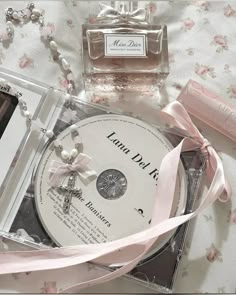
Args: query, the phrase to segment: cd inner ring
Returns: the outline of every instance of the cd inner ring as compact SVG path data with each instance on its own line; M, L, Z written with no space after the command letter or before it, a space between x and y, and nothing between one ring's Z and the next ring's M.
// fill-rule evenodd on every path
M51 238L55 241L57 245L61 246L68 245L59 239L61 239L60 235L57 237L54 235L59 233L60 228L55 230L53 223L48 217L52 216L53 207L48 203L49 198L39 192L41 188L48 185L44 179L48 177L47 173L48 163L54 156L50 146L49 147L43 156L36 174L36 181L35 185L36 197L36 206L42 223ZM83 136L83 129L90 124L93 123L93 127L100 124L100 122L105 124L104 126L109 129L110 127L110 122L114 122L117 129L117 133L121 134L127 128L119 129L117 123L123 122L132 127L135 126L134 123L139 126L138 131L139 133L141 129L147 129L147 134L151 132L156 135L168 151L173 148L169 141L157 130L153 127L139 120L130 117L114 115L101 115L83 120L83 121L78 122L79 132L81 131L82 135L82 140L85 139L83 145L86 147L91 143L86 136L90 132L88 128ZM186 203L186 182L184 169L181 162L178 174L179 188L181 192L180 197L175 202L172 211L173 216L182 214ZM59 136L64 142L68 141L68 130L64 130ZM104 198L104 201L101 197L99 202L110 202L109 207L112 202L116 202L119 200L111 200ZM83 152L87 152L93 156L93 150L90 146L90 150L86 148ZM158 241L158 245L156 245L154 251L157 252L160 247L160 241ZM115 156L120 157L119 152L115 146L116 151ZM170 238L169 236L163 240L164 245ZM134 147L140 146L140 140L138 140ZM140 154L144 154L145 150L138 150ZM110 265L112 263L103 261L103 264ZM99 171L106 171L106 165ZM125 153L121 153L123 158L127 157ZM64 224L68 226L67 221L63 220ZM133 188L128 183L128 189ZM94 182L92 186L96 187L96 182ZM129 135L124 138L128 141ZM89 209L95 209L89 205ZM143 170L137 168L138 172ZM116 170L123 170L118 167ZM105 135L113 134L109 132ZM158 156L155 152L155 157L159 157ZM99 127L97 131L101 131ZM52 195L50 199L54 199ZM94 214L95 211L90 210ZM51 233L53 229L55 233ZM133 141L130 141L130 146ZM109 142L109 149L111 145ZM119 199L122 200L123 196ZM46 177L43 177L44 173Z

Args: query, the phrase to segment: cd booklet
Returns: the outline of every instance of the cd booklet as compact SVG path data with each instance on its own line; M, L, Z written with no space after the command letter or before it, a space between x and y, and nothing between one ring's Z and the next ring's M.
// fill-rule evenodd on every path
M127 115L114 112L107 108L83 102L77 98L72 98L69 104L60 102L51 116L50 122L57 140L52 140L45 144L39 144L35 158L31 163L31 175L27 172L21 187L15 195L17 201L12 200L12 208L6 219L5 223L0 230L12 233L15 237L22 236L36 248L40 245L44 247L55 247L93 243L103 243L121 238L148 228L151 222L152 210L155 199L160 165L163 158L173 147L178 142L179 137L145 121ZM143 259L127 276L153 289L168 292L172 289L177 268L181 255L187 228L187 224L183 224L178 228L160 237ZM179 166L174 199L171 213L172 217L191 212L193 208L200 182L203 164L203 160L198 152L184 152ZM77 157L85 166L75 174L68 167L75 164L69 161L61 168L60 164L69 158L67 151L76 157L79 149L81 157ZM125 262L119 265L111 263L101 266L105 268L117 268ZM60 173L56 174L61 169Z

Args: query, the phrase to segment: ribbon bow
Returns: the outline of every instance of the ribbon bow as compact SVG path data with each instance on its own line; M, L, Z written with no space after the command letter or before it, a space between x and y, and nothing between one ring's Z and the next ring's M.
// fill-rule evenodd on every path
M147 14L145 9L141 8L138 9L132 12L128 12L126 9L126 7L123 3L120 7L120 9L119 11L115 9L110 6L105 5L100 3L101 11L97 16L97 19L100 20L108 20L121 21L146 22L147 20Z
M49 169L49 171L51 174L49 179L51 186L55 187L59 185L62 181L65 176L66 175L71 172L77 172L81 179L85 182L89 178L93 176L96 176L96 171L92 170L88 167L88 165L91 160L91 159L88 155L81 153L75 158L75 159L73 163L71 164L67 164L59 162L53 160Z
M211 181L215 174L216 170L216 162L219 162L220 160L217 154L213 148L208 140L204 138L197 128L193 123L190 117L185 109L182 104L177 101L174 101L166 106L161 112L161 116L165 121L167 123L172 126L186 136L192 139L185 146L185 150L193 150L195 145L195 149L200 149L202 153L205 157L206 163L206 169L207 175L210 181ZM219 200L223 202L228 200L231 193L231 189L229 183L225 179L225 191L220 197L219 195Z

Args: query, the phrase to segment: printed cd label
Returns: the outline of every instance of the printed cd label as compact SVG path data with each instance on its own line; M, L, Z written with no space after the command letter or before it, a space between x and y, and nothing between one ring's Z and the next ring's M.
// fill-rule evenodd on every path
M73 191L68 189L68 175L66 175L60 185L61 190L51 186L49 182L50 174L50 166L53 160L58 162L62 161L51 146L48 147L43 156L39 165L35 180L36 204L40 219L47 232L58 245L73 245L86 243L98 243L110 241L121 238L148 228L152 214L153 205L157 196L157 189L160 164L163 158L173 147L158 130L146 123L132 117L116 115L101 115L88 118L77 123L78 131L82 141L82 146L80 152L92 157L89 166L98 173L96 178L86 183L77 175ZM173 210L174 214L181 211L185 205L186 197L186 184L182 165L180 165L177 182ZM64 148L70 151L73 147L73 140L69 129L65 129L59 136ZM68 215L63 212L63 205L67 193L72 199Z

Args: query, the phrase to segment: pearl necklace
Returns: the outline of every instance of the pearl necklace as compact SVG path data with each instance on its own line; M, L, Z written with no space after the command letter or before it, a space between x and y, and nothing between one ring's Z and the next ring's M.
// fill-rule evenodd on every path
M40 35L43 42L49 42L50 47L52 56L54 61L60 63L62 70L67 82L67 87L66 91L71 94L75 88L75 83L74 76L71 69L69 64L63 55L59 52L57 44L54 39L54 32L49 26L45 26L43 12L39 9L35 8L35 3L30 3L25 9L19 10L14 10L13 8L9 8L5 11L6 19L6 31L0 34L0 42L9 44L13 40L14 34L14 24L25 23L30 20L35 23L39 24Z

